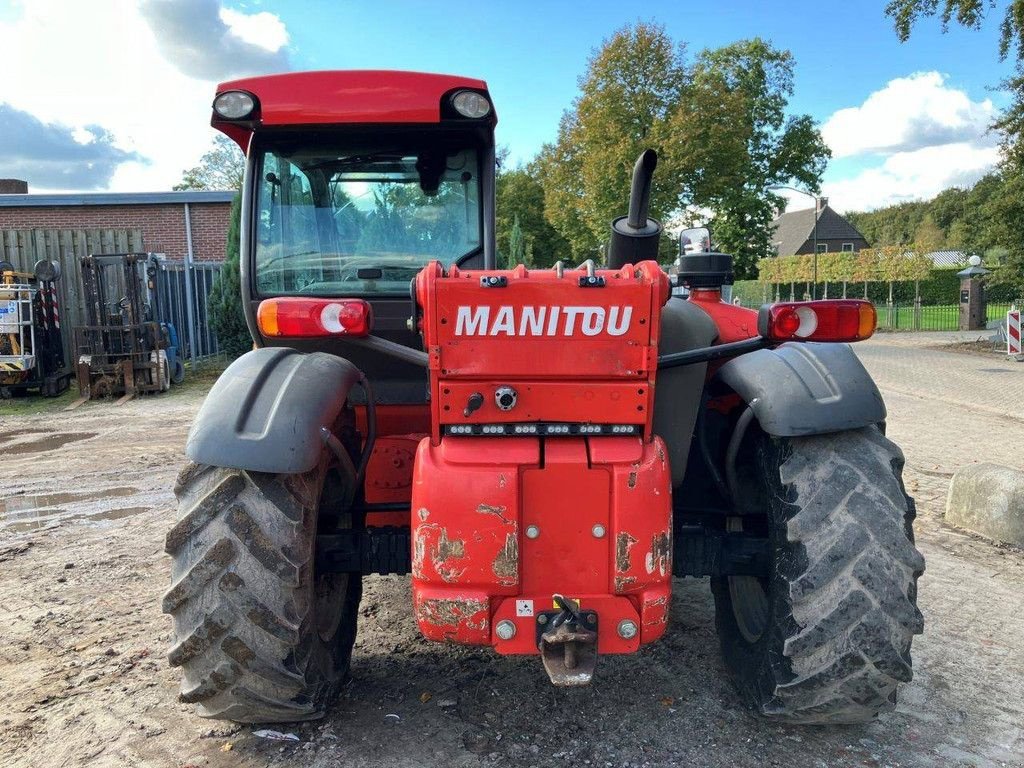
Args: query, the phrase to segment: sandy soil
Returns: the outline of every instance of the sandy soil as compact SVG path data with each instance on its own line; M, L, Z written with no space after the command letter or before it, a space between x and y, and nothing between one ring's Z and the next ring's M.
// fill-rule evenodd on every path
M665 640L634 657L600 659L595 685L574 692L552 689L537 659L505 659L482 650L432 645L419 638L410 614L408 580L400 577L367 577L350 684L326 720L278 729L298 736L298 742L278 742L253 735L253 728L200 719L177 700L177 674L165 662L170 623L158 607L170 573L162 542L174 516L170 487L182 457L183 438L203 392L196 389L117 406L89 403L74 412L0 413L0 692L0 766L381 766L574 765L579 766L742 765L827 766L1024 765L1024 650L1024 555L941 525L941 502L950 472L938 463L942 435L915 440L911 418L943 423L932 401L900 395L890 398L890 434L903 443L909 459L908 486L922 501L917 537L929 564L919 590L927 631L915 643L915 680L903 688L897 711L868 726L802 729L771 724L744 710L725 677L715 641L710 593L702 580L676 580L670 632ZM989 440L996 429L1019 435L1020 421L992 419L982 425Z

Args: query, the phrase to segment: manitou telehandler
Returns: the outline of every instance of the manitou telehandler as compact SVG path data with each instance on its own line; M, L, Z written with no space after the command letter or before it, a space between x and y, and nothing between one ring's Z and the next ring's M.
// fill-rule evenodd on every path
M656 261L661 225L646 215L656 155L647 150L636 163L627 216L612 221L605 265L496 269L494 109L485 82L460 77L383 71L288 73L224 83L213 101L213 125L240 144L247 157L242 212L241 293L255 348L233 363L212 388L187 438L189 460L175 484L180 516L166 539L174 580L162 603L175 628L169 662L183 670L181 697L202 715L252 723L321 717L348 671L364 573L411 573L414 617L426 638L539 657L557 686L589 683L600 655L633 653L668 630L672 577L710 577L724 659L745 701L769 717L800 723L858 723L894 706L898 683L911 679L910 640L923 629L915 588L925 563L913 544L914 507L901 482L903 455L884 435L886 412L878 390L847 344L872 335L876 316L870 303L853 300L777 303L753 312L721 301L721 286L732 281L730 257L692 245L710 242L706 230L684 233L679 275L689 298L670 298L669 280Z

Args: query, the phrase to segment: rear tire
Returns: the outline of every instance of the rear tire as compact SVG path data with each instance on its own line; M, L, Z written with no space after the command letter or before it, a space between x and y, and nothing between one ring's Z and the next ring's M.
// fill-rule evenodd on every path
M340 492L340 480L324 459L317 468L301 475L273 475L190 463L181 471L174 490L179 502L178 522L167 536L166 550L172 557L172 586L163 599L163 610L173 617L174 643L169 653L170 665L182 667L181 701L195 704L198 715L247 723L295 721L320 718L346 677L355 633L362 578L357 574L315 574L315 541L320 508L332 509L331 526L351 527L351 516L330 505Z
M900 450L873 426L853 431L800 438L774 438L759 434L756 447L758 476L750 492L764 500L772 560L770 577L728 577L712 580L718 630L725 661L744 700L767 717L793 723L862 723L895 706L897 685L912 679L911 640L924 629L922 616L916 605L917 582L925 563L913 542L914 503L905 493L901 475L904 459ZM733 529L742 528L744 518L734 518Z

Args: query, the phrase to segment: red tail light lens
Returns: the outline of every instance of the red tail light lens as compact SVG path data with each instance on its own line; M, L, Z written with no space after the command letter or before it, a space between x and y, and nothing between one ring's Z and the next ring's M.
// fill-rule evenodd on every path
M313 299L298 297L281 297L265 300L258 306L257 321L261 332L267 337L291 337L368 336L372 328L372 313L369 303L360 299Z
M877 318L874 306L868 300L843 300L779 303L762 307L759 317L759 331L762 336L774 341L799 341L850 342L869 338L876 328Z

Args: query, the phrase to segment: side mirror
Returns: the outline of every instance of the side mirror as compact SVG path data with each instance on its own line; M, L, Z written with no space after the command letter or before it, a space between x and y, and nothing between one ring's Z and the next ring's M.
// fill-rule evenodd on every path
M680 255L686 255L690 253L711 252L710 235L710 230L706 227L689 228L681 231L679 236L680 248Z

